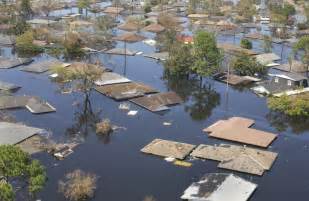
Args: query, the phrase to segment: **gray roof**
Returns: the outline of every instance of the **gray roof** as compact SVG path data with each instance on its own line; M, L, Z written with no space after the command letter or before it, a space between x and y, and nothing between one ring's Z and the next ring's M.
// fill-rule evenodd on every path
M279 73L269 74L269 76L274 77L278 77L290 80L295 81L307 80L308 78L300 74L291 72L281 72Z
M33 136L34 135L44 132L44 130L39 128L31 127L26 126L24 125L13 123L4 122L0 122L0 145L14 145L19 143L24 140Z

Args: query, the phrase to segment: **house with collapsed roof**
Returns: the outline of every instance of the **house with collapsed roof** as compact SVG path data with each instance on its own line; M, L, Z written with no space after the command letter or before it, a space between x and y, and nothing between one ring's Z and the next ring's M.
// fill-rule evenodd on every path
M270 78L270 79L261 83L257 86L252 88L253 91L259 94L268 94L266 95L279 93L296 90L302 88L307 88L309 82L308 78L300 74L295 73L291 72L276 72L278 73L274 73L268 74Z

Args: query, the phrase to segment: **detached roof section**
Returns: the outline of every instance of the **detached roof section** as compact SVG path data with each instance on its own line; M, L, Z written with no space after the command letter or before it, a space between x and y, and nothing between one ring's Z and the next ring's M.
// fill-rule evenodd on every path
M209 136L222 139L238 142L252 145L259 146L264 148L268 147L277 136L277 135L272 133L266 132L251 128L248 128L254 124L254 120L238 117L233 117L226 120L221 120L217 122L202 131L210 133L209 134Z
M169 109L168 105L169 106L175 105L183 102L183 100L174 92L164 92L166 93L161 93L149 95L143 97L132 99L130 101L153 112L157 112L167 110Z
M99 81L98 79L95 83L96 85L101 86L113 84L126 83L131 82L131 80L116 73L110 72L104 72L101 77Z
M212 174L207 174L202 177L200 181L192 183L184 192L180 199L188 200L209 201L244 201L248 200L253 193L257 187L257 185L232 174L214 173L210 173Z
M32 62L33 61L32 59L24 58L6 58L0 57L0 69L7 69L17 67L19 66L28 64Z
M44 132L44 130L39 128L29 127L24 125L13 123L4 122L0 122L0 145L14 145L19 143L37 134Z
M190 153L196 146L194 145L183 143L172 141L159 139L155 139L149 144L144 147L141 151L144 153L151 154L163 157L172 157L178 159L184 159L187 155L191 154Z
M102 86L96 87L96 90L101 93L116 100L125 100L142 96L152 93L157 93L158 91L149 86L146 85L141 83L131 82L129 83L124 83L109 85Z

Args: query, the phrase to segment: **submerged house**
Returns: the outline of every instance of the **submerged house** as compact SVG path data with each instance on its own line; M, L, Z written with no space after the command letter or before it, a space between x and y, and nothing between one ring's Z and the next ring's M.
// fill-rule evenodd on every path
M259 86L252 88L252 90L259 94L271 94L280 93L284 92L291 91L301 88L307 88L309 82L308 78L300 74L295 73L291 72L279 72L270 74L269 73L270 79L266 81L259 84Z

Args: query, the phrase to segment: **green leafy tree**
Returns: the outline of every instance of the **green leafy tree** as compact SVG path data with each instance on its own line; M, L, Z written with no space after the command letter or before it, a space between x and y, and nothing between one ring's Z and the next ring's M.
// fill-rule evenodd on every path
M214 74L219 68L223 57L217 45L215 36L211 33L203 31L198 31L194 37L193 54L194 58L194 62L192 65L192 71L200 76L200 78L210 76Z
M294 50L293 49L294 54L295 54L300 51L302 51L301 53L302 61L305 65L305 68L308 69L309 67L309 36L304 36L299 39L299 40L293 48Z
M243 48L248 49L252 49L252 42L250 40L246 39L242 39L240 43L240 46Z
M309 98L308 94L304 94L306 95L290 96L284 96L286 95L279 97L270 97L268 100L268 106L271 110L275 111L280 112L290 117L309 117Z
M86 18L88 15L88 9L89 9L91 4L91 0L78 0L77 2L77 6L80 10L85 9L86 11Z
M257 13L255 5L255 1L253 0L240 0L237 5L236 9L239 16L243 17L246 21L251 21L253 16Z
M13 201L15 197L14 193L14 189L13 189L12 185L9 184L4 182L0 182L0 200L3 201Z
M19 11L20 15L22 18L23 19L28 19L32 16L33 12L31 6L30 0L21 0L20 8Z
M29 30L16 38L16 47L18 52L24 54L35 54L43 52L44 50L40 47L34 44L33 45L34 37L33 32L30 30Z
M186 45L179 43L175 43L177 44L173 45L169 52L169 57L167 61L165 62L165 66L170 74L175 75L184 76L189 74L191 70L190 71L191 66L194 61L194 59L192 55L192 49L190 45Z
M253 58L248 56L248 55L243 54L237 57L232 61L232 65L231 65L234 70L236 74L243 76L253 76L256 74L260 75L261 76L265 75L267 72L267 68L264 66L260 64Z
M272 52L272 40L270 36L264 35L263 38L262 49L263 47L264 52L268 53Z
M33 197L38 192L42 189L46 181L46 173L44 167L40 163L40 162L36 160L32 160L28 154L24 152L19 148L14 146L8 145L0 145L0 172L4 179L6 183L0 185L0 201L14 201L14 193L13 186L9 183L13 179L19 179L27 184L29 194Z

